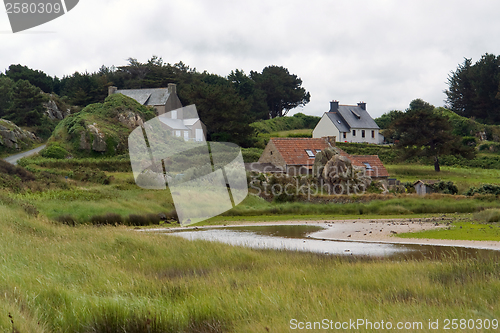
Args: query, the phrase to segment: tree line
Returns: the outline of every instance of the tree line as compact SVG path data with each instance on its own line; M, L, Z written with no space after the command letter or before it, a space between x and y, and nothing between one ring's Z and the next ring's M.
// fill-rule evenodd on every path
M43 72L20 65L11 65L4 73L0 73L0 116L12 120L21 126L41 126L43 115L41 104L43 96L35 92L40 90L45 93L51 93L60 96L65 103L81 107L94 103L103 102L107 95L109 86L115 86L119 89L133 89L166 87L170 82L178 85L177 93L183 105L196 104L200 117L207 126L210 140L230 140L248 146L253 131L249 124L256 121L285 116L293 108L307 104L310 100L310 94L302 86L302 80L282 66L267 66L261 72L251 71L247 75L243 70L235 69L225 77L192 68L182 62L172 64L164 62L161 57L154 56L143 64L136 59L130 57L126 66L112 67L102 66L93 73L84 73L76 72L63 78L51 77Z

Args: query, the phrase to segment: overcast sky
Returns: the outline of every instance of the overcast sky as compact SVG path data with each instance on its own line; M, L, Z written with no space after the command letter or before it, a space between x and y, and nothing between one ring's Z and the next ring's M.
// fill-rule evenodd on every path
M313 0L307 1L285 0L176 0L80 0L79 4L64 16L24 32L12 34L6 11L0 12L0 70L4 71L11 64L20 64L43 71L49 75L61 77L76 72L95 72L102 65L124 66L130 56L144 63L155 54L171 64L181 61L195 69L225 76L235 69L262 71L264 67L271 65L284 66L303 80L303 86L311 95L311 102L297 112L320 116L329 109L329 100L337 99L342 104L354 104L364 100L373 118L393 109L405 110L412 99L421 98L437 106L444 106L447 76L467 57L477 61L485 52L500 55L500 2L492 0L465 1L461 0Z

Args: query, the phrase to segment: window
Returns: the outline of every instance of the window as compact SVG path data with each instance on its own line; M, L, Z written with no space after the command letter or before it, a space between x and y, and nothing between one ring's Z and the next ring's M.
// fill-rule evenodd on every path
M316 149L316 153L320 153L321 151L322 150Z
M373 169L369 163L367 162L363 162L363 163L365 166L367 171L372 171Z
M315 157L315 156L314 152L310 149L307 149L305 150L307 154L310 158Z
M175 132L175 136L177 137L181 137L181 131L180 130L176 130Z
M338 124L341 124L341 121L339 120L337 120Z
M348 133L344 132L343 133L343 138L346 139L346 134Z
M351 135L356 136L356 130L353 130L352 134L353 132L353 134Z
M362 138L365 138L365 130L362 130Z
M371 131L372 133L371 132L372 138L375 138L375 131L374 130Z
M177 110L173 110L175 111L171 111L171 119L177 119Z

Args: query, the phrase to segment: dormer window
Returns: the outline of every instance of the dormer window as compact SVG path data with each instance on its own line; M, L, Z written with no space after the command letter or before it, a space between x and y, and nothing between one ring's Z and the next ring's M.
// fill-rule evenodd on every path
M310 158L316 157L315 156L314 152L310 149L307 149L305 150L307 154Z
M355 116L359 119L361 118L361 116L353 110L350 110L353 114Z

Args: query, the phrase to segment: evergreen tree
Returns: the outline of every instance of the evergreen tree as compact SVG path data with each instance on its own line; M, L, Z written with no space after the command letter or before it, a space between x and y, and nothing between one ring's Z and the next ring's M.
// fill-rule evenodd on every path
M299 106L303 106L310 101L310 93L305 90L302 86L302 80L294 74L290 74L287 68L279 66L269 66L263 69L262 73L258 73L254 71L251 72L250 76L255 82L258 89L262 90L265 94L269 112L269 118L281 117L285 116L292 109Z
M31 84L39 88L43 91L47 93L53 92L53 88L54 80L49 76L43 72L38 70L34 70L22 65L18 64L19 65L10 65L8 70L6 70L5 75L10 78L16 82L20 80L27 80Z
M26 80L20 80L16 82L13 90L12 101L12 106L6 113L5 118L12 121L19 126L28 126L28 127L41 125L44 114L44 109L43 104L47 99L41 92L39 88L32 85Z
M409 158L415 156L426 156L434 158L434 163L435 171L440 171L439 157L451 153L459 154L470 157L471 150L462 146L460 138L452 134L452 128L448 118L434 111L434 106L420 99L417 99L412 101L404 116L393 122L389 128L384 134L389 135L394 141L397 148L401 149L404 153L403 158Z
M465 59L463 64L459 65L456 71L451 73L448 78L448 88L445 92L447 96L447 106L453 111L458 114L469 118L473 117L481 121L488 123L500 123L500 96L499 92L500 80L500 57L490 54L484 54L479 61L472 65L472 59Z
M0 75L0 118L4 117L12 106L12 102L14 86L15 85L14 81L7 77L3 75Z

